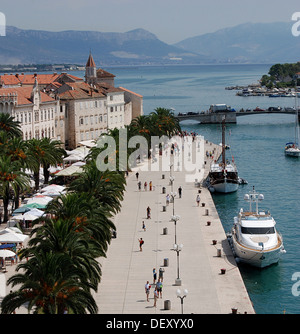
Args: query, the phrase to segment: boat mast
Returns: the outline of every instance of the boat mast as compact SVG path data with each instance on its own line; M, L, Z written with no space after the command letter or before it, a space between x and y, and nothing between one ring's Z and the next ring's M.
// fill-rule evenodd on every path
M223 116L222 123L222 162L225 169L225 116Z

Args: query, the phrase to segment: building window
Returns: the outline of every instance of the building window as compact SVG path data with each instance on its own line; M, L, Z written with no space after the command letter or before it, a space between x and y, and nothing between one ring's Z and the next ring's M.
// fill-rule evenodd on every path
M110 111L113 112L113 107L110 107Z
M111 94L110 99L110 101L113 101L113 96Z
M83 125L84 124L84 120L83 117L80 117L79 121L79 125Z

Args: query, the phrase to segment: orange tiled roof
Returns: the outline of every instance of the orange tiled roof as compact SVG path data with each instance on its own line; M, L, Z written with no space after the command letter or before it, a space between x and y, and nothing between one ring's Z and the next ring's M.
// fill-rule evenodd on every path
M68 76L76 81L82 81L82 79L78 77L68 74L61 73L61 74L54 73L52 74L5 74L0 76L0 84L7 86L26 85L34 85L35 79L36 77L38 82L41 85L47 85L55 81L56 81L64 75Z
M24 105L31 104L33 103L31 99L32 87L16 87L14 88L0 88L0 96L3 95L9 95L16 94L17 96L17 105ZM40 94L42 103L47 102L53 102L56 100L45 93L41 91Z
M100 68L95 72L97 73L97 77L100 78L110 77L114 77L116 76Z

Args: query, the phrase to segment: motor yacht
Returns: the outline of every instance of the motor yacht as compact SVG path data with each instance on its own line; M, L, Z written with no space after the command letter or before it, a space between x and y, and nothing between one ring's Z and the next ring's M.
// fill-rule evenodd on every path
M258 210L258 203L264 199L263 195L256 192L253 186L253 191L245 195L244 199L250 203L250 211L245 211L241 208L237 217L234 217L234 224L229 236L229 240L236 258L237 262L243 262L259 268L263 268L278 262L282 254L285 253L282 237L275 227L276 223L269 211ZM254 203L256 207L255 211L252 207Z

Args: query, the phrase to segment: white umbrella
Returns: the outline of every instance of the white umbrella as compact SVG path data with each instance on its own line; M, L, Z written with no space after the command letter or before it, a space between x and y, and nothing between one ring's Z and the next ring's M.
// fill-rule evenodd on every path
M60 171L55 175L60 176L70 176L77 173L82 173L83 171L81 167L82 166L77 166L71 165L71 166L64 169Z
M25 213L23 216L23 219L26 221L33 221L39 218L39 217L30 213L30 210L25 217Z
M35 203L44 204L48 204L51 200L52 202L52 198L50 196L42 195L37 195L39 196L35 196L27 200L27 204Z
M23 217L25 217L25 220L28 216L32 216L41 217L44 213L45 212L36 208L33 208L33 209L28 212L27 211L24 215L23 213Z
M41 191L43 194L48 191L55 191L53 190L60 192L64 190L65 190L65 186L55 185L57 184L53 184L49 185L41 189Z
M4 229L10 232L23 234L23 232L18 228L14 226L9 227Z
M2 258L13 257L17 255L13 252L9 250L5 249L0 249L0 258Z
M11 232L12 233L8 233L0 234L0 243L21 243L25 241L28 237L27 235L24 235Z
M11 220L23 220L23 215L19 214L21 215L18 215L11 217Z

